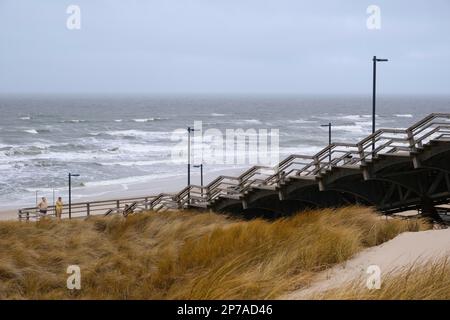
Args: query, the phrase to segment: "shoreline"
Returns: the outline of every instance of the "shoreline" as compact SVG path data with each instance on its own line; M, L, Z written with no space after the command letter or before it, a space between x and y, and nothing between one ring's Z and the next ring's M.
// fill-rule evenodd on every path
M89 186L72 188L72 203L89 202L106 200L127 199L125 198L142 197L156 195L163 192L170 193L176 193L183 189L186 185L186 176L175 176L177 177L160 178L126 184L118 184L103 186ZM17 213L19 208L32 207L36 205L33 203L25 203L24 201L23 205L17 204L0 206L0 221L5 220L12 220L17 219ZM246 169L222 169L204 173L204 184L206 185L216 178L221 175L237 175L242 173ZM200 178L198 174L191 175L191 181L195 184ZM67 202L67 191L65 190L56 196L62 195L64 202ZM52 203L52 198L46 195L49 203Z

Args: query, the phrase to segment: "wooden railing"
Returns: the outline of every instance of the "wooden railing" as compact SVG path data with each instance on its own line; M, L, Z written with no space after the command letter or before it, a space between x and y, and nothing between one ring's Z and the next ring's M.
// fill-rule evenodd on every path
M72 217L76 217L117 212L123 212L125 205L134 205L133 211L181 209L192 207L200 207L207 208L216 200L222 198L230 198L240 199L250 190L256 188L263 188L276 189L288 179L292 178L303 179L316 179L334 167L351 167L358 168L365 165L380 155L399 153L413 154L423 147L423 145L433 140L441 140L450 141L450 113L433 113L406 129L380 129L355 144L343 143L334 143L326 147L313 156L307 155L290 155L274 167L254 166L247 170L237 177L221 175L205 186L189 185L176 194L162 193L158 195L138 198L98 201L72 204ZM36 207L19 209L19 219L28 220L40 217ZM63 217L67 217L69 208L66 204L63 209ZM49 207L50 215L54 215L54 206Z

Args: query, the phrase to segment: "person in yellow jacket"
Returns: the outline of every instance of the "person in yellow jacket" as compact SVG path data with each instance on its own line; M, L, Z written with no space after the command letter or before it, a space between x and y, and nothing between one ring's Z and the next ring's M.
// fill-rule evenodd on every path
M63 205L64 205L61 197L58 197L57 201L56 202L55 207L56 217L60 219L61 219L63 209Z

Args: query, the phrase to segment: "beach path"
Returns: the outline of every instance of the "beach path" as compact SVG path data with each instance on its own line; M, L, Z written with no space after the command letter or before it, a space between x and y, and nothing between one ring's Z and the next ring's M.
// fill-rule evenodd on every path
M292 292L280 298L285 299L307 299L313 295L331 289L338 288L349 282L359 279L365 284L368 276L367 268L372 265L378 265L381 271L381 280L384 274L388 274L400 269L422 261L434 260L446 257L450 257L450 229L442 229L440 230L431 230L419 232L408 232L401 234L395 238L378 246L366 249L356 255L351 259L345 262L318 274L309 287Z

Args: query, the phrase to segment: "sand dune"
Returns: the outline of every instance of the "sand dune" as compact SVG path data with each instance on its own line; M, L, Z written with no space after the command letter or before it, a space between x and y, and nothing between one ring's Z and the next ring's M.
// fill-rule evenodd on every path
M368 276L366 272L369 265L378 265L381 270L381 281L383 281L383 275L394 273L399 269L430 260L434 261L441 258L450 257L450 229L445 229L441 230L433 230L417 232L407 232L399 235L395 238L378 246L366 249L358 254L353 258L345 262L323 272L318 275L309 287L290 293L282 299L307 299L316 294L343 286L347 283L360 279L362 283L365 283Z

